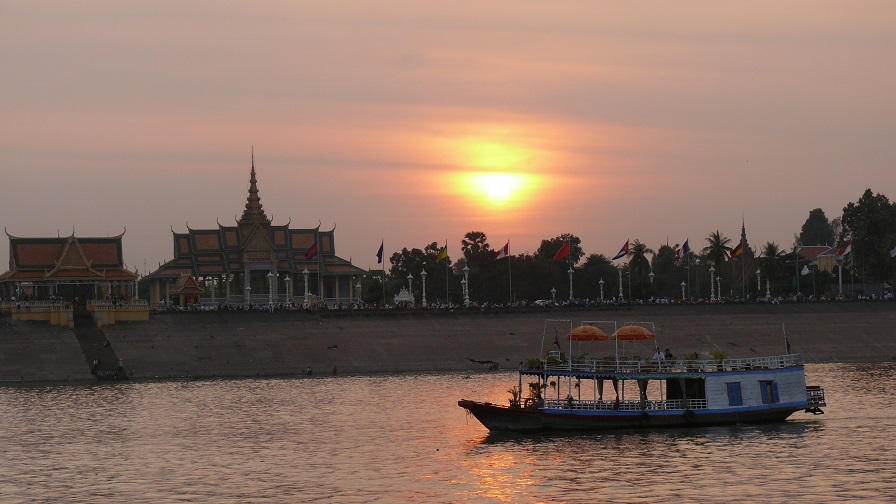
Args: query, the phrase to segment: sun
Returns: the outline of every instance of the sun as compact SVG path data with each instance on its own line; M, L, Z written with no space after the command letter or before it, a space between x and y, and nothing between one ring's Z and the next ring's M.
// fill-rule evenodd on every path
M465 194L482 207L491 208L519 206L529 199L540 177L532 172L532 166L535 155L532 149L513 142L489 140L478 138L466 138L457 143L456 148L460 163L469 169L455 173L454 184L458 191Z
M478 194L479 198L493 206L504 206L509 204L514 197L520 197L521 193L527 190L530 183L531 176L522 174L512 173L474 172L468 174L469 191Z

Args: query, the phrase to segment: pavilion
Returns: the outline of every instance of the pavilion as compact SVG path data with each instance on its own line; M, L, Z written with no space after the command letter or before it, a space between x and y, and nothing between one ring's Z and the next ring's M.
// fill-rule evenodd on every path
M242 215L233 226L218 225L217 229L198 230L187 227L187 233L178 233L173 230L174 258L145 277L150 283L150 303L180 303L201 298L201 303L262 304L294 302L316 305L322 302L330 305L355 302L360 298L357 285L366 271L337 256L335 250L335 229L321 232L319 224L316 228L292 229L289 223L275 226L265 213L260 200L253 155L250 173L248 196ZM189 295L184 295L184 286L190 287Z
M74 231L69 237L43 238L21 238L6 233L9 240L10 270L0 275L0 295L3 299L3 310L13 312L15 318L23 320L48 320L55 324L67 325L73 311L88 311L95 319L98 312L111 312L102 318L109 324L117 320L145 320L148 312L144 313L147 307L137 299L137 273L128 270L123 263L122 250L122 234L114 237L76 237ZM113 312L120 309L123 313L116 317ZM135 310L141 313L129 313Z

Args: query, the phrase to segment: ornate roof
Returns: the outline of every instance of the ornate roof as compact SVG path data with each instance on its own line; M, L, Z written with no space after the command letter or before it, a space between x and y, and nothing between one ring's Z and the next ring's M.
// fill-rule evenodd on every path
M133 280L137 278L137 274L124 268L122 257L122 236L102 238L87 237L79 238L72 235L68 237L46 238L22 238L9 236L10 270L0 276L0 281L126 280Z
M321 232L319 224L316 228L292 229L289 224L273 226L263 210L259 194L253 155L247 201L244 211L236 226L222 226L219 222L217 229L194 230L188 227L186 233L177 233L172 230L174 245L174 259L162 265L147 277L156 278L177 278L186 273L199 277L242 272L244 263L267 263L276 264L276 270L298 273L305 269L333 274L365 274L366 271L337 256L335 252L335 229ZM319 257L305 258L316 243Z

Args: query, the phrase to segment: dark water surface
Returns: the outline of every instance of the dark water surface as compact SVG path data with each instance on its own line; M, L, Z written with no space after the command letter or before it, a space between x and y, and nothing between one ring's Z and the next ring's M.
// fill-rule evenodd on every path
M582 435L493 436L455 404L461 398L505 402L516 373L391 375L383 376L148 382L142 383L0 387L0 500L4 502L83 502L87 501L178 502L651 502L666 500L696 502L771 502L896 501L896 363L808 365L807 382L825 386L829 406L821 417L797 412L788 422L775 425L617 432Z

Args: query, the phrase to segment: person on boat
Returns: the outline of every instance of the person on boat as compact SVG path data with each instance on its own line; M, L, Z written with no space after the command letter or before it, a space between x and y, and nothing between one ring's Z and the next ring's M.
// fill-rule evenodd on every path
M664 359L667 360L671 360L674 358L669 348L666 348L664 354Z

